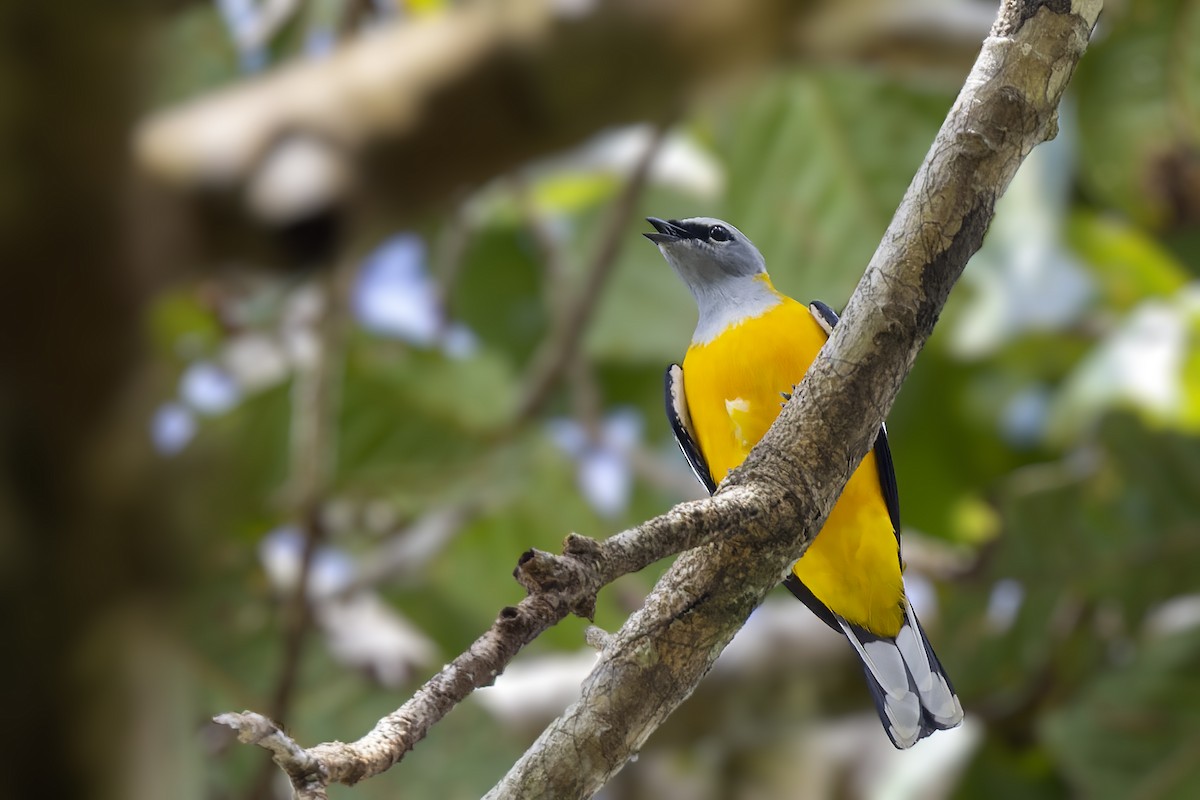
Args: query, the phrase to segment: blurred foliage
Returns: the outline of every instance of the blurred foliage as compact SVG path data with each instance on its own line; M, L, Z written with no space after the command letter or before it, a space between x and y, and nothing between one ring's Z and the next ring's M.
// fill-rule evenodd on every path
M1009 325L968 356L955 347L956 323L978 313L982 283L967 277L899 398L889 421L910 537L937 541L973 566L936 576L939 614L929 631L973 718L986 729L956 785L960 797L1192 797L1200 795L1197 744L1200 733L1200 619L1164 633L1147 624L1164 604L1200 589L1200 303L1196 299L1200 179L1200 11L1187 0L1134 0L1107 14L1073 85L1058 150L1027 167L1018 182L1058 169L1068 190L1043 194L1025 213L1061 219L1036 270L1080 269L1088 293L1049 322ZM692 300L632 219L573 370L532 423L513 419L536 353L557 332L554 313L579 286L621 182L619 171L567 156L522 176L527 198L503 181L466 200L459 217L425 219L417 232L435 251L425 265L445 299L438 313L472 331L476 345L462 352L351 329L337 351L333 446L328 545L367 564L431 510L462 505L468 521L418 567L378 586L388 604L451 658L522 594L509 573L523 549L554 549L569 530L600 537L660 513L682 498L687 477L661 416L661 370L683 354L694 318ZM785 70L708 100L676 133L723 176L721 190L707 196L656 172L632 216L714 215L732 220L760 245L779 288L800 298L845 303L958 88L847 66ZM286 490L296 463L292 429L297 407L294 365L223 415L202 418L197 438L165 463L196 554L183 621L171 642L180 682L171 711L178 729L196 731L211 712L266 706L282 669L282 603L260 565L258 548L267 531L298 519ZM227 359L231 343L253 331L287 351L287 287L245 281L218 293L209 286L179 286L159 299L148 322L164 387L197 358ZM485 792L532 738L537 727L512 730L473 700L451 714L397 771L332 796L469 798ZM314 635L305 650L288 727L302 742L355 737L404 700L442 661L426 662L400 687L381 688L366 671L349 669ZM190 5L175 12L151 88L156 102L174 101L239 78L239 60L211 5ZM206 749L197 735L171 753L176 774L206 782L188 796L241 797L263 763L262 753L227 745ZM868 704L856 677L815 679L827 701L787 687L810 679L785 668L746 691L797 700L795 725ZM715 716L702 743L682 735L659 745L677 763L740 752L719 733L747 729ZM603 592L596 623L617 628L658 574L652 569ZM581 488L580 475L634 474L632 491L616 515L601 513ZM642 439L631 448L608 447L595 433L605 415L618 406L640 414ZM983 254L1001 281L1015 279L1007 245L1019 245L1026 231L997 224ZM581 452L617 456L592 462L562 446L545 424L571 418L593 436ZM541 638L527 656L581 648L583 623L571 619ZM270 59L297 58L312 35L296 19L283 29ZM1019 595L1010 615L996 611L996 588L1003 583ZM1016 292L999 297L1015 320L1027 298ZM772 743L758 737L755 760L771 762ZM548 235L562 263L552 269L543 252ZM740 695L706 710L729 715ZM789 739L778 721L780 763ZM803 797L802 774L788 782Z

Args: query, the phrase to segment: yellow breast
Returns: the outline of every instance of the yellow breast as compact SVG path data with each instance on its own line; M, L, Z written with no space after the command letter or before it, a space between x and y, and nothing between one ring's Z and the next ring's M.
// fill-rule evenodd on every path
M708 343L690 347L685 358L683 369L685 395L698 442L714 479L720 483L731 469L739 465L777 417L784 401L783 393L790 393L813 361L826 336L806 307L787 297L781 303L761 315L730 326ZM903 590L897 542L880 487L874 454L870 452L851 478L821 532L794 567L794 572L819 600L837 614L881 636L896 636L902 621Z

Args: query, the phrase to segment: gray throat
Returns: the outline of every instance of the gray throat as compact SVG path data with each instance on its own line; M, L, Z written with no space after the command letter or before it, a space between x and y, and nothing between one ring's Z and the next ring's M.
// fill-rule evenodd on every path
M692 340L692 344L705 344L711 341L729 326L760 315L781 303L781 298L761 280L754 276L729 277L715 282L689 286L696 300L700 315Z

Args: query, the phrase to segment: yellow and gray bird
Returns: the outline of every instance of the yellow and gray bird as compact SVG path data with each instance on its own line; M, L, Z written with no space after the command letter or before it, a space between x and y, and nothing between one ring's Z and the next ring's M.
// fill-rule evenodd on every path
M768 430L837 322L837 316L825 303L813 302L807 307L777 291L768 276L763 257L747 237L730 224L710 217L679 220L647 219L657 232L643 234L655 244L694 296L700 315L682 366L671 364L666 373L666 408L677 442L699 479L711 493ZM883 726L896 748L907 748L934 731L954 727L963 720L963 710L906 597L902 576L898 490L885 428L880 430L875 445L849 480L821 530L784 581L788 589L830 627L847 637L861 662Z

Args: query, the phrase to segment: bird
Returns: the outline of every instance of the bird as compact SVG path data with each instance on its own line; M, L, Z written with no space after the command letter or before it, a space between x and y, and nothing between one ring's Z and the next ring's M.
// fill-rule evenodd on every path
M837 313L818 300L806 306L774 289L762 254L740 230L725 221L708 217L667 220L648 217L655 232L642 234L653 242L695 298L699 318L682 365L672 363L665 374L665 408L677 442L694 473L710 494L766 433L837 323ZM894 467L885 427L881 427L874 446L851 476L824 525L783 581L787 588L833 630L847 637L861 663L882 724L895 748L906 749L933 732L958 726L964 717L962 705L918 621L904 590L899 499Z

